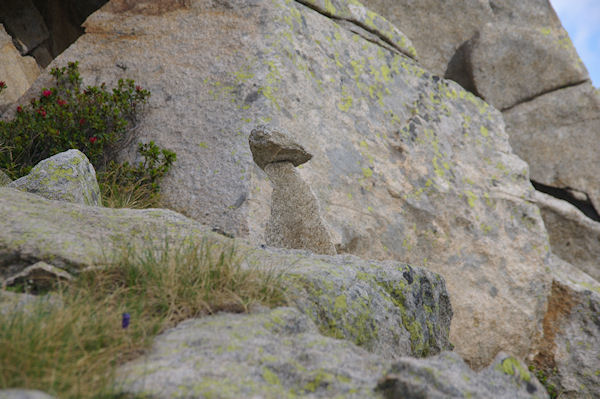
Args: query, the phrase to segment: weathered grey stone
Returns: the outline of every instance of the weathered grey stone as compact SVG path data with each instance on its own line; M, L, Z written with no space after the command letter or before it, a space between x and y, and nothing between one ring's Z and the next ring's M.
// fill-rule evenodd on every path
M558 188L570 188L586 193L596 209L600 209L600 163L597 162L600 151L600 142L597 135L600 130L600 99L590 82L554 91L512 108L504 113L511 144L515 152L530 164L531 170L531 179L539 183Z
M308 152L299 144L295 142L286 134L266 126L260 126L252 130L249 139L249 143L254 161L260 168L264 170L267 164L275 162L291 162L294 166L298 166L309 161L313 156Z
M363 4L378 13L384 16L407 35L413 43L419 56L419 61L427 70L443 77L448 64L458 48L466 41L470 39L480 26L486 22L493 19L493 13L487 1L475 0L445 1L441 2L437 0L363 0Z
M550 271L554 278L544 321L544 337L533 362L536 368L547 377L547 386L552 384L554 392L561 398L596 398L600 396L600 283L585 274L568 263L554 256L551 263Z
M539 29L527 27L516 27L512 25L494 23L488 23L482 27L466 46L466 60L467 72L473 81L472 86L482 98L497 108L502 110L556 89L590 80L587 70L567 37L558 36L552 30Z
M273 189L271 201L271 217L268 222L265 236L267 244L272 246L296 249L306 249L316 253L334 255L336 252L329 229L321 216L321 211L315 195L308 184L302 178L296 170L293 164L289 162L268 163L264 169L273 184Z
M139 2L125 10L111 2L86 20L86 33L50 65L61 66L78 59L84 83L115 82L119 78L132 78L153 93L139 130L144 140L151 140L178 153L178 162L161 185L166 203L203 223L262 244L271 207L271 190L267 175L253 162L247 139L250 131L260 123L286 127L296 142L308 145L315 157L297 171L313 190L338 250L371 259L394 259L426 267L444 275L455 312L450 337L458 352L479 368L489 363L500 350L525 355L539 335L550 281L543 268L549 242L536 206L526 201L532 193L526 164L513 154L499 113L457 85L431 75L397 49L369 41L335 19L295 1L190 1L167 5L167 1ZM31 90L49 84L45 74ZM133 157L137 149L133 146L124 149Z
M167 241L180 242L191 236L201 236L206 235L216 239L223 236L210 232L209 228L172 211L152 209L141 210L119 209L86 206L78 203L52 201L36 195L5 187L0 187L0 220L3 220L3 227L0 231L0 270L5 269L11 271L2 275L16 274L30 265L39 261L50 263L72 274L76 274L85 268L104 264L125 245L140 247L146 242L160 244Z
M304 315L292 308L278 308L264 313L241 315L224 314L186 321L158 336L149 354L120 368L117 373L122 391L137 394L147 394L154 398L191 397L246 398L290 398L295 397L318 398L374 398L379 397L373 390L378 379L386 368L386 362L377 356L368 353L348 342L325 337L319 334L314 324Z
M55 155L38 163L29 174L12 182L7 186L39 195L49 199L73 202L95 206L101 206L101 196L94 168L84 154L78 150L73 149Z
M362 260L348 255L344 257L310 257L300 258L285 278L291 282L290 294L296 306L309 316L326 335L347 339L387 359L397 359L403 356L421 357L434 355L444 350L453 349L448 337L452 315L452 309L444 281L440 276L422 269L395 262L379 262Z
M600 282L600 223L594 221L583 214L579 209L567 202L540 192L536 192L535 199L549 234L550 242L553 253L596 279Z
M63 282L73 280L70 274L61 269L44 262L37 262L16 275L11 276L5 279L4 283L7 287L18 286L22 287L25 292L33 293L34 294L48 291L56 287L57 283L61 281Z
M46 393L39 391L35 390L19 389L16 388L12 389L4 389L0 390L0 399L53 399L55 398Z
M380 15L368 9L357 0L299 0L298 2L313 8L323 14L341 21L343 26L368 40L376 42L383 46L390 45L396 50L409 57L417 60L417 52L409 38L393 24ZM350 25L343 24L344 21L349 22ZM360 30L355 30L354 27L360 27Z
M39 68L33 58L28 56L23 57L14 46L11 38L6 32L2 24L0 24L0 80L5 81L7 87L0 95L0 107L12 103L21 97L27 90L35 80L40 73Z
M515 28L530 28L550 32L561 39L563 46L573 47L568 38L568 34L563 28L550 3L546 0L448 0L444 1L434 0L362 0L363 4L384 16L407 35L412 41L419 55L419 60L424 67L431 72L443 76L454 67L455 57L460 55L461 46L470 39L487 23L509 24Z
M0 186L4 186L12 182L12 179L1 170L0 171Z
M416 399L420 398L435 399L460 398L489 398L506 399L549 398L548 393L532 373L528 371L526 364L511 356L500 353L489 367L479 372L474 372L456 353L446 352L434 357L425 359L405 358L394 364L391 369L379 383L378 390L382 391L386 399Z
M449 348L448 333L452 311L443 279L433 273L392 262L365 261L354 257L331 257L296 251L257 249L239 240L236 243L237 254L249 265L287 272L298 296L293 300L324 329L339 337L344 337L363 345L368 349L392 358L404 355L424 356ZM161 210L138 210L89 207L78 204L56 202L8 188L0 188L0 220L5 221L7 228L0 230L0 274L9 269L16 274L26 266L39 260L46 260L74 274L85 268L106 264L127 244L140 249L169 242L175 247L184 240L207 238L222 246L232 244L232 240L209 231L207 227L171 211ZM319 297L310 298L315 292Z

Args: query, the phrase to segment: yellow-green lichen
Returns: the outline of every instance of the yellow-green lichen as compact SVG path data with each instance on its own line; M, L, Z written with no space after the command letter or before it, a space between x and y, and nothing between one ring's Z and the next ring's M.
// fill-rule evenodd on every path
M263 370L262 376L265 381L266 382L271 385L281 385L281 383L278 376L272 371L268 368L264 367Z
M467 201L470 207L473 208L475 207L475 201L476 201L478 197L471 191L470 190L466 190L465 193L467 197Z
M496 367L497 370L502 372L508 375L516 375L517 372L519 376L523 380L528 382L531 380L531 376L528 370L515 358L511 356L505 359L500 363Z
M353 99L346 88L347 87L343 87L342 92L342 97L339 103L338 102L338 107L341 111L346 112L352 107L353 103Z
M332 4L331 0L324 0L325 11L331 15L333 15L332 16L336 14L336 9L334 5Z

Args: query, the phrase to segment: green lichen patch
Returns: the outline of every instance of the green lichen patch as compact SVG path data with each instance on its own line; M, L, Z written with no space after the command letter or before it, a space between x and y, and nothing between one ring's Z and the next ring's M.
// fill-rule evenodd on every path
M348 342L328 338L318 334L313 323L297 310L290 308L278 308L270 312L245 315L222 314L202 319L190 320L158 337L153 350L144 358L124 366L120 371L122 389L127 392L136 393L142 391L154 394L160 392L161 397L174 397L182 396L227 398L258 397L271 399L305 397L373 398L372 388L385 366L380 358L365 353ZM286 328L276 331L264 328L265 323L278 318L285 320ZM158 369L153 365L168 361L169 368ZM215 350L228 344L236 348L231 351Z
M295 304L316 323L322 333L331 337L348 339L367 350L393 357L406 355L415 356L424 356L451 348L448 338L450 309L443 282L439 276L433 276L420 269L398 264L358 263L346 262L338 268L313 265L299 266L290 277Z
M527 382L531 381L531 375L527 369L516 358L512 357L508 357L500 362L496 367L497 371L502 371L504 374L516 376Z
M386 43L405 55L414 59L418 58L416 50L406 35L399 30L390 22L380 15L368 9L357 0L295 0L300 3L304 4L318 11L327 16L348 21L357 25L376 35Z

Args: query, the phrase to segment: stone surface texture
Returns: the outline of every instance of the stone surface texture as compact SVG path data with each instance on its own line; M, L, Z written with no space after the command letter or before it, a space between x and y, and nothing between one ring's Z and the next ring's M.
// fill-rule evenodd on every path
M289 274L296 296L294 300L298 307L311 316L320 327L331 335L352 340L370 350L391 358L407 355L423 356L451 348L448 338L452 310L443 278L436 274L424 270L393 262L366 261L351 256L341 257L319 256L306 251L261 250L239 241L236 246L238 253L249 265L284 271ZM208 237L221 245L230 244L230 239L218 234L210 233L207 227L171 211L161 210L137 210L88 207L78 204L60 203L8 188L0 188L0 216L10 228L0 231L0 273L5 276L19 273L31 263L45 260L74 274L86 267L93 267L112 261L111 254L118 253L124 244L142 248L149 243L159 244Z
M498 109L503 110L556 89L584 82L589 80L588 72L572 44L554 36L552 30L527 27L516 27L511 25L488 23L482 27L474 37L465 45L467 73L473 80L472 86L483 99Z
M17 100L26 92L38 76L40 72L35 60L31 57L27 56L22 56L15 47L10 36L6 32L1 23L0 25L0 80L5 81L7 87L0 95L0 108Z
M426 359L405 358L394 364L384 377L379 383L378 390L384 393L386 399L424 398L431 399L462 398L491 398L504 399L549 398L547 392L534 375L529 372L526 364L516 358L503 353L499 354L491 365L479 372L475 372L456 354L452 352L445 352L437 356Z
M47 262L72 274L76 274L82 269L104 264L112 260L111 256L125 245L142 246L145 242L154 243L162 243L166 240L180 242L190 235L209 235L216 238L223 237L211 232L209 228L172 211L152 209L138 210L92 207L77 203L52 201L36 195L7 187L0 187L0 220L3 220L3 227L0 231L0 267L3 271L2 275L12 275L39 261Z
M574 48L548 0L450 0L441 2L436 0L364 0L363 5L384 16L408 36L414 44L419 55L419 60L425 68L434 73L443 76L462 45L469 40L486 24L512 25L516 28L524 28L528 27L549 32L567 46Z
M545 0L467 0L433 1L395 0L363 0L366 6L383 15L411 38L419 54L419 61L430 71L458 82L466 89L480 96L503 112L513 150L531 166L531 180L553 187L577 190L589 196L596 209L600 209L597 162L598 146L597 133L600 129L600 101L590 82L586 71L567 33L562 26L549 1Z
M170 350L165 362L172 364L172 374L157 366L162 378L150 373L146 382L137 372L149 365L147 360L140 360L139 367L125 375L131 380L135 390L154 386L152 393L167 398L179 389L200 389L198 383L207 391L216 392L229 385L234 398L247 388L271 398L288 391L317 390L320 398L337 393L350 397L369 395L386 362L408 355L421 357L452 348L448 336L452 311L448 294L442 277L426 270L399 263L369 261L351 256L325 256L303 251L276 249L259 249L237 239L236 251L246 265L282 271L289 285L290 300L304 315L295 310L286 310L253 320L253 316L227 315L222 318L237 325L233 330L225 325L218 332L210 328L212 318L191 322L189 332L209 352L209 361L190 353L182 358ZM65 202L61 203L9 188L0 188L0 216L10 228L0 230L0 271L18 270L20 265L47 258L75 274L84 268L100 266L109 262L124 244L139 248L167 241L174 245L189 240L210 239L217 248L234 244L231 239L209 232L207 227L172 211L152 209L148 210L110 209ZM218 378L199 381L198 377L217 369L227 373L234 369L248 374L251 379L261 378L254 387L232 376L236 384L221 384ZM225 353L202 337L212 337L227 344ZM264 332L271 320L277 325L272 336ZM261 363L270 352L275 357L270 366ZM266 343L270 345L262 355L259 348ZM249 363L247 367L239 368L240 359ZM297 334L308 333L294 344ZM294 372L287 363L301 366ZM253 328L256 323L264 328L256 332ZM203 363L205 371L192 367ZM166 339L178 346L188 344ZM317 334L318 329L331 338ZM184 329L185 322L174 330ZM274 380L284 383L282 388Z
M544 338L533 363L537 369L541 370L560 398L595 398L600 396L600 283L558 257L553 256L550 269L554 279L546 313L544 320Z
M397 359L402 356L426 357L453 348L448 339L452 310L444 281L440 276L423 269L391 261L385 262L366 261L350 255L331 257L300 257L286 279L292 282L290 293L296 306L309 316L326 335L347 339L387 359Z
M279 162L266 164L265 171L273 185L273 190L271 198L271 216L267 224L265 235L265 240L268 245L279 247L297 249L306 249L316 253L334 255L336 251L328 226L321 216L321 210L314 193L298 172L291 162Z
M291 162L295 167L305 163L311 159L313 155L308 152L299 144L293 141L289 135L275 129L265 126L259 126L251 131L249 138L249 144L252 154L254 162L264 171L266 164L277 162Z
M54 399L54 397L50 395L40 391L35 390L17 389L2 389L0 392L0 399Z
M550 247L538 209L528 200L533 190L530 185L527 165L512 153L500 113L454 83L430 74L393 44L383 19L368 10L351 19L345 10L365 10L352 1L305 5L295 1L201 1L175 2L163 1L141 1L129 7L112 1L85 21L86 33L51 64L64 65L67 61L80 60L84 84L115 82L119 78L131 78L152 92L148 113L140 127L144 139L174 150L179 158L163 185L167 204L208 225L262 244L271 207L271 189L265 173L253 163L247 139L254 126L267 123L285 128L297 142L307 145L315 157L297 171L312 189L322 209L322 217L331 228L336 250L374 259L393 259L426 267L444 275L455 312L450 334L458 352L477 368L488 364L500 350L526 355L539 335L550 281L543 268ZM33 85L32 92L50 81L46 74ZM132 146L124 154L133 157L136 149Z
M33 193L49 199L72 202L95 206L101 206L101 196L94 168L84 154L78 150L73 149L58 154L39 162L28 175L22 177L8 184L9 187Z
M193 397L252 398L370 398L381 397L372 390L388 364L377 356L370 354L348 342L322 336L309 318L292 308L278 308L268 312L245 315L224 314L186 321L158 336L149 354L122 367L117 374L125 376L121 383L123 392L149 395L154 398Z
M322 14L340 21L342 25L359 35L365 35L368 40L375 42L386 47L390 46L395 50L413 59L417 60L417 52L409 38L392 23L382 16L384 14L378 14L367 8L360 2L356 0L300 0L297 2L307 5ZM347 22L350 24L343 24Z
M579 209L569 203L540 192L536 192L535 197L550 238L550 243L553 253L575 266L595 279L600 282L600 224L584 215Z
M510 136L510 142L515 152L528 162L531 168L531 179L542 184L559 188L572 188L587 194L596 210L600 210L600 166L596 159L600 149L600 142L597 138L600 130L600 96L589 82L581 84L548 93L504 112L504 116Z

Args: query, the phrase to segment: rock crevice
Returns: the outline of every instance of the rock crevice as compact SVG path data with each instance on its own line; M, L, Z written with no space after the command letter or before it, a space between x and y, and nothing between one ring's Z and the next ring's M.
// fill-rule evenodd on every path
M334 20L343 21L356 26L375 36L386 44L392 47L392 51L400 53L416 60L417 58L417 52L408 38L393 25L381 16L366 8L357 1L353 2L334 0L296 0L297 2L306 6L321 14ZM353 29L349 30L378 45L383 45L378 40L374 40L363 33ZM347 25L341 24L347 28Z
M565 85L555 87L545 91L538 93L531 97L522 99L515 103L511 105L501 109L502 112L508 111L523 104L528 103L542 96L565 89L584 85L592 83L590 79L582 79L584 80L577 81L573 83L563 84Z

